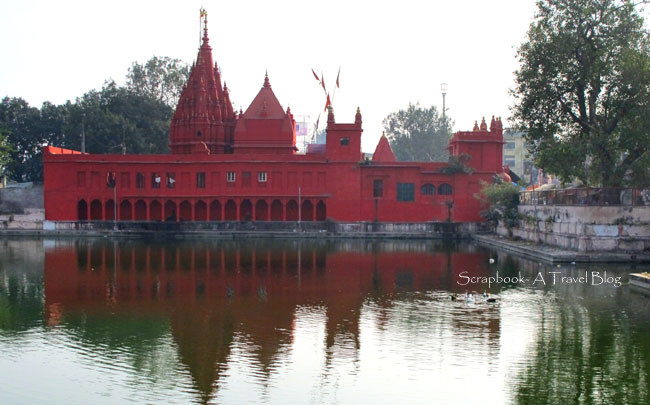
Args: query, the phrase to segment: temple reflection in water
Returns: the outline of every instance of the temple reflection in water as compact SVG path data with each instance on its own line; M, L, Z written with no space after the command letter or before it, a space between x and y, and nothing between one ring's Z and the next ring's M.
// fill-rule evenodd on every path
M306 309L324 315L325 367L336 356L356 357L360 348L360 319L363 305L372 302L378 330L384 328L393 304L391 295L439 290L465 292L457 283L459 273L466 270L469 275L488 275L488 253L469 246L459 248L427 243L391 242L305 242L281 241L229 242L191 241L180 243L91 240L58 242L45 252L45 322L52 327L82 314L86 319L107 314L141 314L155 318L168 318L180 361L187 367L202 403L210 401L219 386L219 378L226 370L234 346L246 347L246 354L255 362L259 378L265 379L293 347L297 320ZM481 308L472 322L465 322L465 315L449 319L458 335L472 330L494 342L487 350L498 351L499 325L498 308ZM238 336L245 338L247 345L235 344ZM434 324L443 320L423 319ZM448 299L448 293L439 299Z

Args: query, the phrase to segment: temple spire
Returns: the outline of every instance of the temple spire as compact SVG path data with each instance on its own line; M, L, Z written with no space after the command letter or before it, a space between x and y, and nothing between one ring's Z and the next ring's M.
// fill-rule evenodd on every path
M200 15L203 31L202 43L191 69L187 85L182 90L176 110L172 118L170 134L170 147L173 153L205 153L206 145L211 153L225 153L225 145L231 140L234 129L234 116L228 94L223 89L218 65L213 61L211 47L209 43L207 27L207 12L201 7Z
M200 16L203 20L203 42L206 43L210 40L208 38L208 34L207 21L208 23L207 16L207 12L204 8L200 8Z
M393 152L389 142L386 136L384 131L373 154L372 161L375 162L395 162L396 160Z
M264 83L263 87L265 88L269 88L271 87L268 75L268 70L266 70L265 75Z

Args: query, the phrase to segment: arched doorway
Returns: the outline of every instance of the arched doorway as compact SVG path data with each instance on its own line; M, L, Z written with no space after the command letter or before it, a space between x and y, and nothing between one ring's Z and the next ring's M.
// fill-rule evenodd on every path
M132 206L129 200L123 200L120 204L119 210L120 212L119 219L122 221L128 221L132 220Z
M135 220L140 221L146 221L147 219L147 210L146 203L142 200L138 200L135 204Z
M283 219L283 207L281 201L277 200L274 200L271 205L271 221L282 221Z
M177 217L176 209L176 205L173 201L169 200L165 203L164 210L164 215L165 221L176 221Z
M228 200L225 205L224 219L227 221L236 221L237 219L237 208L236 203L232 200Z
M327 217L326 212L326 207L325 203L321 200L320 199L316 206L316 221L325 221Z
M304 221L313 221L313 213L314 209L312 202L309 200L307 200L302 203L301 216L301 220Z
M252 203L247 199L246 199L242 201L240 208L240 220L245 221L250 221L253 219L252 216L253 212L252 211Z
M115 219L115 204L113 200L108 200L105 205L105 219L111 221Z
M153 221L162 221L162 207L160 202L156 200L155 200L150 203L150 219Z
M211 221L219 221L222 219L221 216L221 205L219 201L215 200L210 203L210 217L209 217Z
M93 220L102 220L102 205L100 201L98 200L94 200L91 202L90 209L90 219Z
M298 205L295 200L290 200L286 205L286 220L289 221L298 221Z
M259 200L256 202L255 209L255 220L258 221L267 221L268 219L268 205L265 200Z
M195 221L206 221L207 219L207 207L205 202L200 200L195 204Z
M188 200L183 200L185 201L182 201L179 207L179 217L180 221L191 221L192 219L192 210L191 205Z
M86 201L83 199L78 202L77 207L78 220L83 221L88 220L88 207Z

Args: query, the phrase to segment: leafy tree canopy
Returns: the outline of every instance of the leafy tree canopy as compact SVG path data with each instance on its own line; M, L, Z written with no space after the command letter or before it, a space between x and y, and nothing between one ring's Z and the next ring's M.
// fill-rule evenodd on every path
M452 135L451 124L449 118L440 116L435 105L428 108L421 107L418 103L410 104L406 110L402 110L389 114L383 121L385 132L397 160L402 161L447 161L448 155L447 146Z
M647 185L650 178L650 38L642 17L637 12L635 4L628 0L541 0L537 2L538 12L518 53L520 64L513 93L517 100L511 112L518 127L527 130L527 137L536 160L536 165L568 182L576 179L585 184L606 186Z
M81 135L82 125L85 135L85 142L86 152L93 153L165 153L169 150L167 146L170 120L173 113L173 109L158 100L134 92L127 88L118 86L112 81L106 83L100 91L92 90L86 93L73 104L68 104L68 113L65 129L66 136L63 143L66 148L81 150Z
M5 167L10 161L10 157L12 149L7 136L8 132L7 130L0 126L0 175L4 174Z
M171 108L175 108L181 93L183 87L186 83L189 77L189 66L178 59L174 59L169 57L160 57L154 56L143 65L133 61L132 65L129 69L126 79L126 87L137 94L143 96L160 101Z
M497 176L491 184L484 182L481 183L481 191L474 196L488 208L480 214L494 226L498 225L499 221L509 230L518 224L519 216L518 210L519 200L519 188L515 185L509 182L504 182Z
M119 86L113 81L107 81L100 90L91 90L75 100L59 105L46 102L39 108L33 107L20 97L11 98L5 97L0 103L0 164L11 179L18 181L42 181L42 146L53 145L81 151L81 133L85 132L85 151L91 153L167 153L169 125L174 109L169 104L182 87L182 83L176 86L177 79L186 72L178 60L154 57L143 66L134 63L127 77L128 86ZM161 84L149 87L157 79Z

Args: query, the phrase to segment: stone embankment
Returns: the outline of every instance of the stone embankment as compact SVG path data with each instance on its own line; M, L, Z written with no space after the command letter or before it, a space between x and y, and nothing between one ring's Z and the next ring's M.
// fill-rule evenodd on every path
M515 237L524 240L581 252L650 253L650 206L602 206L520 205L518 209L521 216L518 226L509 231L502 226L498 227L497 231L498 235Z
M0 215L0 230L21 231L35 231L39 232L43 230L44 216L44 210L36 208L24 208L24 214L8 214Z

